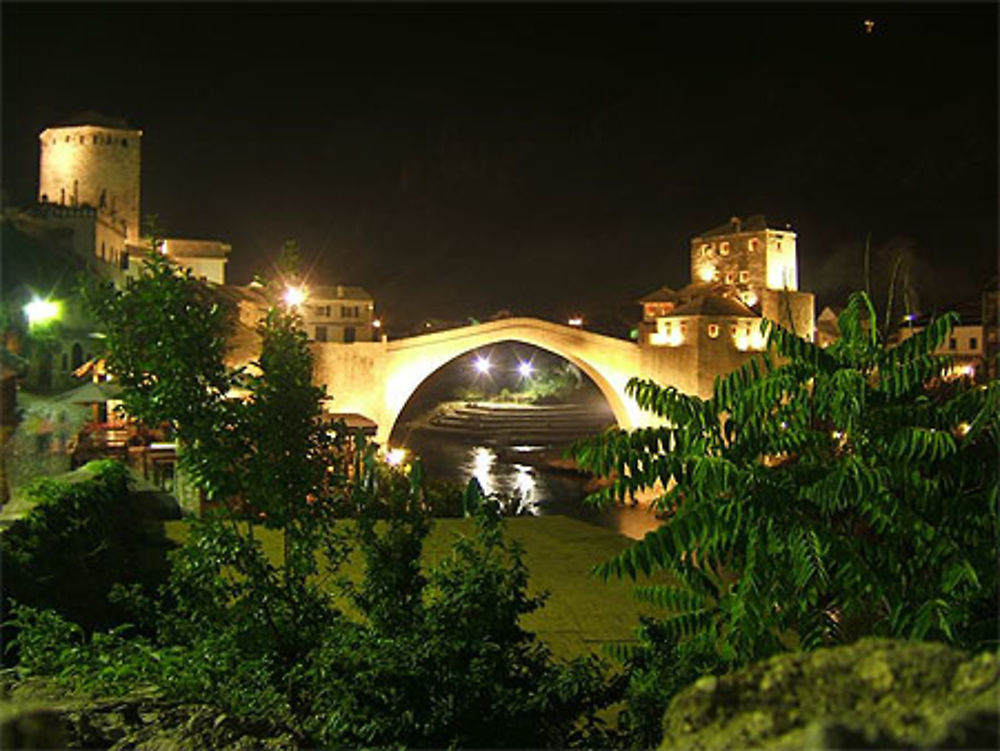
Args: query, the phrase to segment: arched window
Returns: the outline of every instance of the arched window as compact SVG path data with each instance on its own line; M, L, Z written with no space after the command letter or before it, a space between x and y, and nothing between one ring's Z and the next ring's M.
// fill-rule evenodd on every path
M72 364L72 369L75 370L83 364L83 347L78 343L74 343L72 350L72 356L71 360Z
M711 322L708 326L708 336L714 339L719 336L719 325Z

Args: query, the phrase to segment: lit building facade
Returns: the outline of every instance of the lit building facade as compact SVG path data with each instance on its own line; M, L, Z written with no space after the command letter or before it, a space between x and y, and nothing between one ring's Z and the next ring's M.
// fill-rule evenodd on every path
M141 236L141 130L129 126L124 120L92 112L85 112L39 133L39 176L38 205L28 213L44 224L46 229L71 233L73 250L90 263L98 273L117 282L138 271L142 258L149 250L149 241ZM219 241L169 238L166 254L197 277L215 284L224 284L226 264L231 247Z
M357 341L372 341L378 338L378 331L375 325L374 301L371 295L360 286L331 285L308 288L306 299L299 309L307 335L311 341L350 343Z
M691 283L679 290L663 287L639 299L643 311L638 338L650 370L665 369L669 360L691 376L690 392L711 393L711 383L717 375L732 371L766 346L761 327L762 319L772 319L812 342L815 334L814 295L798 290L796 235L789 229L769 229L763 217L753 216L746 220L732 218L729 223L700 234L691 240Z

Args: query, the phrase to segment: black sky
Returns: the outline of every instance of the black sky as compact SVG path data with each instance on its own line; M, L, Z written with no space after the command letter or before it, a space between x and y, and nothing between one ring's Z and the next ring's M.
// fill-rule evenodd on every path
M143 130L143 213L156 212L170 235L224 239L233 245L229 279L243 283L267 265L286 238L297 238L317 281L367 286L390 319L483 317L500 308L558 319L578 310L592 318L609 317L655 286L688 282L688 238L733 216L761 213L799 232L800 282L827 304L860 279L860 247L869 231L875 248L905 248L914 258L915 280L925 309L974 296L997 272L997 5L792 5L268 4L3 4L3 185L11 201L32 201L37 187L37 133L47 125L89 108L122 117ZM863 19L876 20L874 34L864 34Z

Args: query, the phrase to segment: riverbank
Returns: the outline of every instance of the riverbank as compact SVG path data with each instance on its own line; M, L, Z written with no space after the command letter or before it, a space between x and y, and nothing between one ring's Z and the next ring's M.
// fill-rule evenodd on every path
M405 429L410 430L417 429L434 432L456 438L469 439L482 444L494 446L550 445L567 445L581 437L598 433L615 424L609 411L582 404L522 404L516 403L451 401L441 403L432 410L409 421Z

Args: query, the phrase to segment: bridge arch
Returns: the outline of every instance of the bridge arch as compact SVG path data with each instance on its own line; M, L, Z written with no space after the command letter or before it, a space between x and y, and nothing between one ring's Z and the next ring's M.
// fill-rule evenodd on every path
M588 376L606 399L619 426L628 429L644 423L642 411L625 392L625 385L630 377L638 372L639 360L638 347L632 343L533 318L512 318L398 340L387 344L381 403L376 408L377 415L371 415L379 425L377 438L383 442L387 441L404 408L419 386L446 364L474 350L504 342L517 342L534 346L566 359Z

